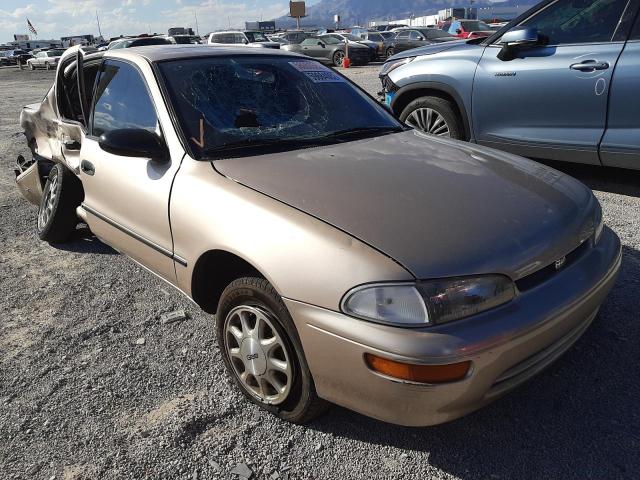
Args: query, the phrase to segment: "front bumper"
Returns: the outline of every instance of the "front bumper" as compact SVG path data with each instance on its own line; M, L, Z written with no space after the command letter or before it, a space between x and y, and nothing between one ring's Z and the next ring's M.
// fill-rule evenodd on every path
M605 229L600 242L578 261L570 265L539 286L520 294L510 303L474 317L434 327L418 329L397 328L361 321L339 313L292 300L285 300L297 327L318 394L322 398L369 416L392 423L410 426L426 426L453 420L486 404L524 382L553 362L575 342L594 319L601 304L615 282L621 261L621 242L612 230ZM420 385L387 378L372 372L364 363L365 352L407 363L444 364L469 360L474 364L466 378L457 382L437 385Z

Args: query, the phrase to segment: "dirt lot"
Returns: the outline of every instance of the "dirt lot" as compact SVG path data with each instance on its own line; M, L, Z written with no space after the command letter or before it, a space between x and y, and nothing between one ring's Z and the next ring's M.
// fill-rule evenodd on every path
M384 424L337 407L308 427L293 426L273 418L243 400L226 377L213 335L214 318L203 313L177 292L81 230L71 244L53 246L40 242L34 233L36 209L21 198L14 185L12 166L17 154L26 152L18 121L20 106L40 100L52 82L53 73L1 68L0 73L0 313L0 479L155 478L239 478L231 471L243 462L257 478L329 479L334 478L458 478L467 479L534 478L638 478L640 467L640 377L636 369L640 356L640 316L638 302L640 275L640 175L627 172L575 167L562 167L597 190L608 224L620 235L625 249L620 279L590 330L561 360L526 385L488 407L455 422L432 428L411 429ZM347 74L375 93L375 68L349 70ZM191 318L180 323L162 324L160 314L180 308L187 310Z

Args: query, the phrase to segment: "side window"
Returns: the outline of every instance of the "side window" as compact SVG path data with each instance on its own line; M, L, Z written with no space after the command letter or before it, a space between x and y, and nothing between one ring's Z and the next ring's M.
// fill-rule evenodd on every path
M406 32L401 32L397 35L396 39L401 40L407 40L409 37L409 32L404 31Z
M246 39L244 35L242 34L234 34L234 43L239 44L241 44L245 43Z
M545 37L549 45L611 42L616 32L616 29L627 4L629 0L560 0L551 4L535 15L520 24L524 26L537 28L538 32Z
M100 71L95 96L95 104L92 116L92 135L99 136L106 132L118 129L131 128L138 128L155 132L157 128L157 115L145 83L136 68L124 62L110 60L104 62Z
M422 40L424 39L422 35L418 32L417 31L414 31L410 32L410 40Z
M633 27L630 35L629 40L640 40L640 15L639 15Z
M452 35L457 35L457 29L460 29L461 27L461 23L456 21L457 22L452 22L449 28L448 33L450 33Z

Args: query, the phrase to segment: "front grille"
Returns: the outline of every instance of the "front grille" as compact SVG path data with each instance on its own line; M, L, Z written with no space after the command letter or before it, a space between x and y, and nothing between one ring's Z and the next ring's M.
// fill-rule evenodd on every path
M556 269L555 264L553 263L535 272L520 279L515 282L520 292L523 292L529 290L545 282L551 278L557 273L563 269L576 262L579 258L583 256L589 248L591 241L587 240L568 254L567 253L565 262L560 269Z
M400 89L399 88L394 82L393 83L389 77L385 75L385 76L381 77L381 81L383 86L384 91L390 93L396 92Z

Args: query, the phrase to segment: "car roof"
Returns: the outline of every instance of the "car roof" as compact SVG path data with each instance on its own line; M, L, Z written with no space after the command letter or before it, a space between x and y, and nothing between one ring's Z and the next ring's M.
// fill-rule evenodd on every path
M177 59L187 58L210 57L219 57L245 55L287 56L298 57L299 55L282 50L249 48L244 46L234 47L220 47L205 45L169 44L171 45L157 45L143 46L111 51L106 51L105 58L143 58L150 62L158 62Z

